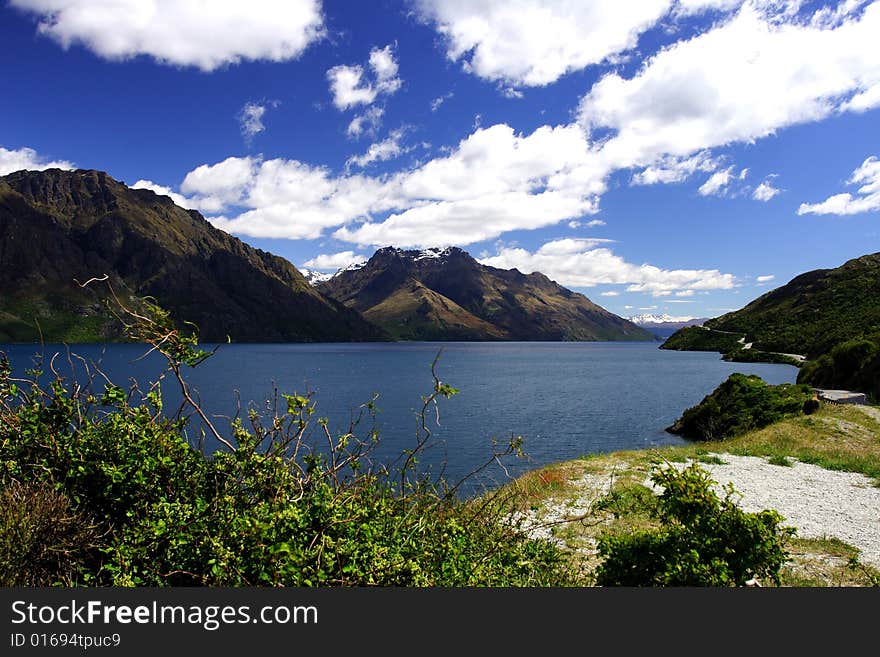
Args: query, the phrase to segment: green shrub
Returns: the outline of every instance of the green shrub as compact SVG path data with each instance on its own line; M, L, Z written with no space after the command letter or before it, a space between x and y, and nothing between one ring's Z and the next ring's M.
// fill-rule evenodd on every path
M742 586L754 578L779 583L779 571L788 559L784 541L794 534L794 529L779 526L783 519L777 512L768 510L757 513L745 513L731 500L735 492L730 485L721 499L714 492L709 474L695 463L680 471L671 466L653 471L652 482L663 487L654 514L660 527L623 534L603 534L598 540L598 550L602 562L596 571L596 582L602 586Z
M9 583L145 586L188 585L233 586L330 586L341 585L472 586L561 585L581 583L564 554L550 542L531 540L508 522L509 510L502 505L457 499L454 487L418 475L414 465L431 437L426 415L440 399L458 392L434 376L434 389L423 400L422 425L400 468L390 472L370 468L368 456L379 439L373 431L357 437L358 420L341 435L333 435L309 396L279 394L275 412L266 417L254 412L233 424L231 435L220 434L193 400L183 373L211 355L198 348L196 335L179 332L162 309L148 304L127 315L129 335L160 351L168 359L165 380L177 381L188 406L185 413L199 417L203 431L223 447L210 455L192 448L186 434L196 426L163 412L161 390L156 385L143 396L108 383L102 392L85 390L57 375L45 386L38 370L27 379L15 379L9 361L0 358L0 484L4 511L0 517L1 577ZM370 401L361 408L366 418L374 411ZM514 440L499 456L519 450Z
M806 402L813 398L814 393L808 385L785 384L774 386L768 385L759 376L734 373L696 406L687 409L677 421L665 430L692 440L724 440L766 426L781 419L802 414Z
M798 376L798 382L820 388L843 389L864 392L875 400L880 400L880 333L847 341L836 346L827 354L805 364Z

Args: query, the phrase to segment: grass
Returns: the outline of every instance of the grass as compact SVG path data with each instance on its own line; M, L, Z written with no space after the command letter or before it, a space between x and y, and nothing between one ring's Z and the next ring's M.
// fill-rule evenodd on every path
M518 506L536 522L559 521L560 509L573 508L572 521L553 525L551 534L565 542L584 569L596 566L595 540L602 531L629 532L650 527L653 522L650 513L655 500L648 487L650 472L655 465L696 460L702 463L724 465L724 454L761 457L778 467L793 466L795 460L833 470L863 473L880 485L880 421L857 408L823 403L818 411L810 416L790 418L726 441L693 443L656 449L597 454L547 466L527 474L504 487L505 495L518 501ZM782 586L863 586L880 585L880 571L858 562L858 549L834 538L802 538L793 538L788 548L794 560L782 572Z

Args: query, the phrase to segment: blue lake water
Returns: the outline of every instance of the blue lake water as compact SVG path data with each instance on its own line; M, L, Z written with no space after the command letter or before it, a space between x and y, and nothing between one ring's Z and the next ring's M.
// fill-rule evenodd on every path
M327 417L335 432L346 432L353 410L378 392L380 447L373 457L385 463L414 444L421 397L432 391L431 363L442 347L436 370L440 379L461 390L459 394L439 402L440 426L430 425L438 443L421 458L419 463L435 472L446 462L446 477L453 482L490 457L492 438L505 442L513 435L522 436L528 458L505 461L511 475L539 466L588 454L682 443L681 439L663 431L688 407L698 402L733 372L756 374L773 384L795 381L797 369L786 365L723 362L717 353L662 351L656 343L503 343L223 344L214 356L186 374L209 415L234 416L238 398L243 408L265 409L276 385L281 392L314 393L318 415ZM142 345L71 345L70 350L89 361L100 362L102 371L125 388L135 379L143 390L161 373L163 361L156 353L137 361L147 349ZM1 345L18 373L31 365L33 355L41 352L39 345ZM57 351L56 368L69 372L67 346L47 345L41 349L47 359ZM505 481L505 473L499 465L485 471L481 486ZM169 380L165 386L166 409L174 408L179 397ZM228 418L216 417L218 429L229 428ZM365 436L372 424L368 422L360 433Z

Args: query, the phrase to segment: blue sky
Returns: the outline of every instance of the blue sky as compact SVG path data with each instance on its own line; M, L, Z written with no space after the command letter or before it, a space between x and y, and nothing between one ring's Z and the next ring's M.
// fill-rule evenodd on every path
M249 243L288 258L297 266L330 271L370 256L377 247L461 246L489 265L544 273L621 315L717 316L802 273L880 250L880 2L769 0L595 0L589 3L546 0L410 0L370 2L279 0L199 3L194 0L0 0L0 65L5 72L0 117L0 173L53 166L101 169L128 184L163 192Z

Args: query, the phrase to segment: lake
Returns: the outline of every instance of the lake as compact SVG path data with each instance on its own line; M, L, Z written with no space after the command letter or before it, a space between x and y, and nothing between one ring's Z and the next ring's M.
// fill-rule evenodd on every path
M447 479L454 482L491 456L491 439L506 442L512 435L523 436L528 459L509 459L504 462L511 476L539 466L592 453L678 444L684 441L663 431L688 407L697 403L733 372L756 374L771 384L794 382L798 369L787 365L723 362L717 353L663 351L656 343L574 342L558 343L455 343L236 344L222 345L214 356L186 374L208 413L217 416L218 429L228 428L239 398L243 408L265 409L276 385L281 392L314 393L318 415L327 417L336 433L346 431L354 408L378 393L380 447L374 457L384 463L414 444L421 398L432 390L431 363L442 347L436 370L438 378L460 390L459 394L439 402L440 426L429 424L439 443L420 458L420 466L437 471L445 461ZM69 349L89 361L100 362L102 371L125 388L135 379L143 390L160 374L163 361L156 353L137 361L147 350L142 344L74 345ZM19 374L32 364L33 355L40 352L39 345L1 345ZM494 485L507 479L504 470L496 464L475 485ZM65 345L45 345L46 357L60 351L55 367L69 373ZM166 409L174 409L179 398L170 380L164 386ZM366 435L372 424L367 422L358 435Z

